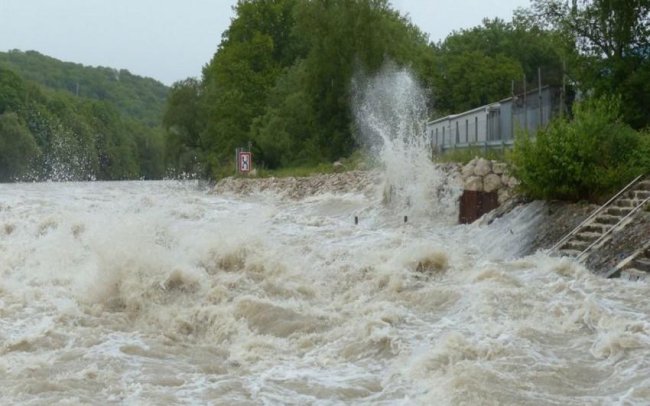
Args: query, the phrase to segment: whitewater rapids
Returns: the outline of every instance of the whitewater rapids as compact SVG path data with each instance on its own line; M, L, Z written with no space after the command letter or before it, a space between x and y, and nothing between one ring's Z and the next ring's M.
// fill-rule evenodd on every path
M190 182L110 182L98 183L0 184L0 398L3 404L117 404L142 405L197 404L258 405L262 404L473 405L522 405L649 404L650 393L650 284L599 279L569 260L539 255L517 258L535 222L538 205L525 206L489 226L457 226L450 218L409 218L405 225L402 213L381 208L381 185L370 185L366 191L318 194L293 201L269 191L240 196L209 193Z

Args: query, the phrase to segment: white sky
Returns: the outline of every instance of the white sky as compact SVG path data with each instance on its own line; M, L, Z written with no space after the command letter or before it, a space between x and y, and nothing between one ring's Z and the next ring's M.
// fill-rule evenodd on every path
M190 76L199 77L203 66L211 59L221 39L221 34L228 26L233 15L232 8L237 0L0 0L0 52L15 49L36 51L62 60L94 66L105 66L127 70L138 75L152 77L168 85ZM529 0L391 0L392 5L429 35L432 41L443 40L451 31L479 25L484 17L500 17L509 21L515 8L529 6Z

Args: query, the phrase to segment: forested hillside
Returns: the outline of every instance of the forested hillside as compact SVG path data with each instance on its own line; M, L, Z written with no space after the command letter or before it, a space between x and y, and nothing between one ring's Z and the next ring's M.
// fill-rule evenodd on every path
M4 67L19 73L22 78L36 82L49 89L66 91L70 94L95 100L105 101L113 105L124 115L149 126L156 126L160 124L169 88L156 80L137 76L124 69L120 70L107 67L91 67L69 62L64 62L48 56L43 55L35 51L25 51L14 50L9 52L0 52L0 67Z
M38 54L13 51L2 57L12 56L12 63L0 62L0 181L31 180L83 180L94 179L109 180L147 178L161 178L164 174L164 136L159 124L161 103L166 87L152 80L140 78L124 73L120 84L112 83L107 68L85 68L79 65L65 63ZM75 90L79 79L79 96ZM82 88L87 89L85 96ZM134 109L128 110L130 104Z

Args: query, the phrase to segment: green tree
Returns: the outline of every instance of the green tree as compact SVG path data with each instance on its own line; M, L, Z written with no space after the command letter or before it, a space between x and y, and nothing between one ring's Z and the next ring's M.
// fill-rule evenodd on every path
M430 73L435 100L435 107L439 114L455 113L502 99L511 95L513 81L517 92L522 90L521 81L526 76L528 88L537 87L538 68L542 71L544 85L560 86L562 82L564 57L557 44L562 43L562 37L551 31L542 29L521 14L510 23L497 18L493 20L485 19L482 25L452 33L442 42L432 45L435 56L435 62Z
M571 39L579 53L574 64L576 77L583 91L594 91L596 95L616 94L620 96L623 104L623 113L625 120L635 127L640 128L650 124L650 113L647 108L650 98L650 28L650 0L574 0L570 3L558 0L533 0L532 12L539 24L554 28Z
M199 163L202 152L200 135L201 131L201 123L199 118L201 85L199 81L191 78L183 81L176 82L172 87L168 97L166 109L163 118L163 124L165 131L165 161L169 169L175 173L189 173L194 174L200 172Z
M479 51L467 51L467 52L448 54L444 59L444 66L439 73L440 79L436 94L436 108L449 113L459 112L500 100L510 95L512 81L523 76L523 70L519 62L502 54L492 57L486 55Z
M24 81L16 74L13 71L0 67L0 114L1 114L7 111L19 111L24 108L26 91Z
M318 161L321 157L314 139L312 137L315 132L315 114L312 108L310 97L304 86L308 74L304 63L297 63L280 78L270 94L265 114L255 119L251 132L258 151L257 156L267 167L274 168L292 166L298 166Z
M386 60L391 60L400 65L412 65L420 74L428 50L426 37L406 19L390 8L388 1L380 0L316 0L300 3L297 9L297 32L308 42L309 52L305 60L308 76L305 82L306 90L314 115L314 142L320 152L321 159L330 161L350 154L356 146L352 133L351 94L351 78L359 72L372 74L378 71Z
M293 20L293 7L297 0L240 0L235 8L236 16L228 30L224 33L222 42L212 61L204 68L203 75L201 103L201 146L203 150L202 159L208 175L216 176L225 168L229 168L235 147L246 145L250 140L250 130L254 119L263 114L267 96L283 69L293 62L299 49L299 40L292 36Z
M140 174L137 159L137 145L134 139L128 136L128 128L119 118L119 112L109 104L104 102L89 102L85 107L90 118L91 124L96 132L96 145L99 164L97 178L105 180L121 180L138 178Z
M28 174L40 152L38 147L34 139L25 125L20 119L16 113L7 112L0 114L0 181L12 181L21 179Z

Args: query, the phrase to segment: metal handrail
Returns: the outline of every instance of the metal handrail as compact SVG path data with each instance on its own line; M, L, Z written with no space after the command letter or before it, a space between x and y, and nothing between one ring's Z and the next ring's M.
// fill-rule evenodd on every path
M608 201L597 209L588 217L558 242L553 246L551 247L550 252L554 251L569 240L580 229L595 217L598 215L606 208L615 200L620 196L627 191L642 178L646 175L641 174L620 191L613 197Z
M578 261L582 261L584 255L589 251L595 246L599 244L602 240L616 229L622 223L630 217L634 215L639 209L643 207L650 202L650 197L648 197L635 207L622 218L613 226L611 227L596 240L590 245L586 248L576 257Z

